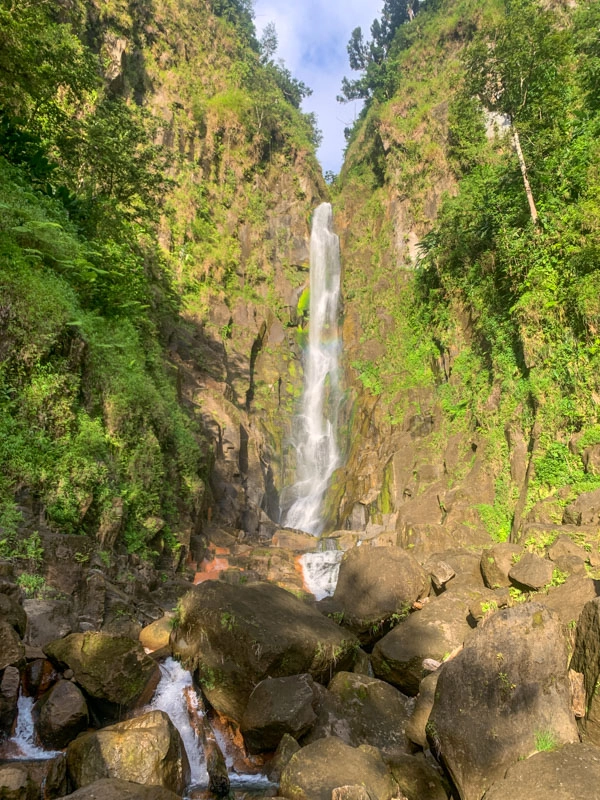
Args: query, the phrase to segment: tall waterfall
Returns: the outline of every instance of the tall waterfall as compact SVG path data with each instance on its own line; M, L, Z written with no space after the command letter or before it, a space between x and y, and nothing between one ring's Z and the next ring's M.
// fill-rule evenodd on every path
M339 454L336 441L337 415L339 400L338 369L340 346L338 334L338 312L340 288L340 260L338 236L333 233L332 209L330 203L323 203L314 211L310 245L310 288L309 333L304 372L304 386L301 412L296 418L294 428L294 444L297 455L297 481L291 489L292 502L283 520L285 526L299 529L317 535L322 531L321 508L323 498L333 472L339 465Z

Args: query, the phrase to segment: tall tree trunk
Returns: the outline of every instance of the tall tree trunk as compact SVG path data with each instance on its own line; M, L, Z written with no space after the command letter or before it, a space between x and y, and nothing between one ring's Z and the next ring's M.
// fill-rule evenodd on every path
M533 223L537 227L539 223L537 211L528 177L526 165L521 147L518 132L511 119L511 126L513 142L518 158L527 197L531 216Z

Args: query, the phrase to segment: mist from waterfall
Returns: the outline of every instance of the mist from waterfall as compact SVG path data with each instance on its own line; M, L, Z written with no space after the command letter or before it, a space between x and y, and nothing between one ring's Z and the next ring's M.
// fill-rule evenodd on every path
M321 509L323 498L335 469L339 466L340 458L336 440L338 410L340 397L338 376L340 347L338 324L340 285L340 257L338 236L333 233L332 209L330 203L323 203L314 211L310 244L310 293L308 346L306 351L304 369L304 385L301 410L294 422L293 443L296 451L297 481L290 490L292 501L283 519L283 525L317 535L322 531Z

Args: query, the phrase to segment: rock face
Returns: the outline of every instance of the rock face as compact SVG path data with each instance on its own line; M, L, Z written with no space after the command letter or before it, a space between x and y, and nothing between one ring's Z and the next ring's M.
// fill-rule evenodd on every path
M142 716L80 736L68 746L67 757L69 776L76 787L80 788L104 778L115 778L151 786L160 786L181 795L189 781L189 766L181 738L166 713L159 711L152 711Z
M389 684L369 676L340 671L331 681L327 692L323 693L322 703L317 721L304 742L313 742L327 736L336 736L348 744L355 747L364 744L376 747L388 757L406 752L411 748L404 732L415 701L405 696Z
M502 777L508 767L535 752L542 737L559 745L579 739L572 710L567 667L568 656L562 626L557 616L538 604L530 603L495 613L468 639L462 652L442 667L436 690L436 697L427 728L432 745L440 755L458 789L462 800L479 800L492 783Z
M307 746L292 756L282 775L279 789L281 796L293 800L331 800L334 790L348 786L362 786L370 800L390 800L395 792L395 784L385 764L375 748L364 746L357 748L350 747L335 737L327 737Z
M540 752L508 769L505 778L496 782L485 794L484 800L568 800L577 800L596 797L600 783L600 753L596 747L582 743L567 744L559 750L552 752Z
M62 680L57 683L36 704L34 711L38 718L37 725L37 731L41 741L48 748L63 748L81 732L87 728L89 719L87 705L82 693L75 684L69 681Z
M25 660L25 650L17 632L11 624L4 619L0 618L0 671L11 665L18 665Z
M217 711L237 721L241 720L249 698L256 684L268 677L273 678L308 673L316 680L326 681L337 671L351 667L355 659L358 643L355 637L288 592L272 584L234 585L213 581L200 584L182 598L180 622L172 633L171 642L175 656L197 671L203 690L211 704Z
M423 669L423 660L428 658L440 661L457 647L461 645L471 628L467 620L469 613L469 601L460 593L446 592L425 605L422 610L415 612L406 620L398 625L376 644L372 654L372 664L375 675L397 686L405 693L411 695L417 694L420 682L426 673Z
M22 606L12 597L4 593L0 592L0 617L14 628L21 639L25 634L27 623L27 616Z
M595 745L600 745L600 699L597 694L596 687L600 678L600 598L596 598L585 605L578 622L574 652L571 664L572 669L583 674L584 678L585 696L587 712L585 718L581 724L584 739Z
M323 602L323 608L329 613L336 613L340 615L342 625L355 633L363 643L374 641L384 625L394 615L406 616L415 600L427 596L430 587L428 575L411 554L399 547L366 547L362 546L347 551L341 563L337 585L332 599Z
M16 667L11 666L6 667L0 678L0 738L4 736L9 736L11 732L13 724L16 718L20 679L20 675L19 671Z
M66 796L71 800L178 800L178 795L161 786L146 786L117 779L105 778L88 785Z
M77 682L94 702L94 707L102 717L117 719L124 709L132 708L135 704L149 699L160 678L160 671L156 663L145 654L140 644L126 637L112 636L101 633L76 633L51 643L44 648L46 655L61 669L71 669Z
M259 683L251 695L242 719L241 728L246 746L251 753L274 751L285 733L297 738L307 732L317 718L315 710L318 700L312 677L307 674L281 678L267 679Z

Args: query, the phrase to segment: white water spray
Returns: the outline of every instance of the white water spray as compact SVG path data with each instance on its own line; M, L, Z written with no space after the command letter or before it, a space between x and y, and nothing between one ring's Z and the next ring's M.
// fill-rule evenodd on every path
M33 708L35 701L33 697L27 697L21 693L18 699L17 712L17 722L14 735L10 741L18 748L18 754L14 759L49 759L57 755L56 751L46 750L39 746L35 742L35 728L33 718Z
M297 481L291 489L292 501L284 517L283 525L317 535L322 531L321 505L332 475L340 461L336 440L337 416L339 401L338 368L340 346L338 334L338 311L340 288L340 267L339 240L332 230L332 209L330 203L323 203L314 211L310 247L310 285L309 338L305 365L302 409L295 422L294 443L297 455Z
M188 758L190 766L192 785L207 785L208 777L202 749L197 737L191 725L184 692L184 688L193 686L192 676L174 658L167 658L164 663L160 665L162 676L151 704L151 708L166 712L181 735Z

